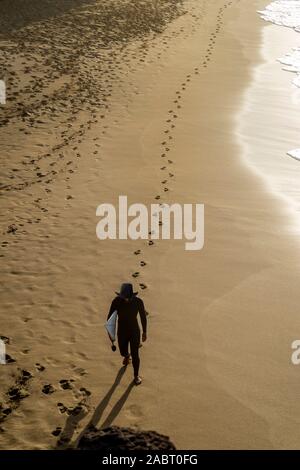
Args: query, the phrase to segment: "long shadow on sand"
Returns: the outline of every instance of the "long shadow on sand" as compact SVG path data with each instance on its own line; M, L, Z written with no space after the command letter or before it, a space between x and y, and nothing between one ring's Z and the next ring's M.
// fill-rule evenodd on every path
M75 447L76 447L80 439L85 432L92 428L97 427L103 415L103 414L109 403L111 398L119 384L126 370L126 367L122 367L118 372L113 384L102 400L100 402L96 408L90 420L78 437L75 443ZM125 391L113 407L109 414L99 428L104 428L110 426L119 414L121 411L129 396L131 391L134 386L132 381L128 386ZM66 436L70 441L70 429L68 429L70 426L67 421L64 431L62 432L62 436ZM77 425L78 420L75 427L73 427L72 434L73 435ZM61 448L61 445L58 446ZM82 416L80 420L83 418Z

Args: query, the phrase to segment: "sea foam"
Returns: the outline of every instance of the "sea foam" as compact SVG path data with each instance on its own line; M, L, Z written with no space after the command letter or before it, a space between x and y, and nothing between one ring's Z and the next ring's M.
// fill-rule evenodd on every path
M278 25L293 28L296 32L300 33L300 0L277 0L268 5L265 10L258 12L263 19ZM292 82L294 86L300 87L300 47L295 47L283 57L278 59L280 63L284 65L283 69L296 75ZM295 159L300 161L300 148L287 152L288 155Z

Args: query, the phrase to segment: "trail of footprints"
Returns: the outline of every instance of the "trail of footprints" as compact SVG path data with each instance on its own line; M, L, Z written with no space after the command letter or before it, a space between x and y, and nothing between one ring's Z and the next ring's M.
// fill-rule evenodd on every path
M64 414L73 421L73 431L76 429L78 421L90 411L90 400L91 392L84 387L77 388L74 378L62 379L55 385L48 383L44 383L41 388L40 393L45 396L53 395L57 390L63 390L71 394L74 401L74 406L67 406L62 402L57 402L57 413ZM30 397L32 388L34 384L35 374L27 370L17 367L13 375L14 379L13 383L2 396L0 403L0 433L4 431L3 427L7 419L20 407L23 400ZM62 427L58 426L51 433L54 437L59 437L58 445L65 445L69 443L68 435L63 432ZM46 371L46 366L36 362L35 367L36 375ZM1 336L2 340L6 338L8 344L9 338ZM82 376L86 372L82 370ZM13 360L8 363L17 361Z
M17 123L20 118L23 124L19 131L29 135L33 128L54 125L50 122L54 116L59 124L60 142L45 152L35 156L24 155L20 166L11 169L11 174L7 176L11 181L0 186L2 193L27 189L36 184L41 184L41 197L31 202L40 212L40 217L27 218L14 214L14 219L2 233L4 237L10 236L3 240L0 245L3 250L0 257L4 256L5 250L9 245L17 243L21 235L26 235L32 224L39 224L48 213L47 200L52 194L51 183L61 175L68 182L78 166L76 160L81 159L82 155L78 148L88 130L97 122L105 119L105 113L109 111L109 101L114 83L118 80L118 87L122 82L121 74L127 74L126 66L134 70L138 63L143 64L147 59L149 46L145 40L138 51L119 47L112 49L101 58L101 66L97 65L93 73L95 80L88 84L89 70L82 76L83 71L88 68L81 50L79 54L81 61L80 67L81 93L78 98L73 85L66 83L51 95L45 88L48 82L66 72L64 64L53 61L49 76L41 76L45 61L49 63L49 57L41 50L41 56L37 64L33 63L32 48L23 49L23 72L30 75L27 83L23 86L17 73L9 69L7 71L9 78L8 103L12 103L1 124L5 127L11 120ZM16 33L16 45L4 47L4 55L19 54L18 41L23 41L23 35L36 41L40 33L38 29L28 27ZM210 42L202 66L207 68L222 22L222 16L225 9L232 1L220 8L215 32L211 34ZM166 147L161 155L166 158L167 165L172 165L173 161L168 156L177 114L170 111L171 116L166 120L169 126L164 132L169 145L165 142ZM84 124L76 125L76 116L85 103L91 115L91 119ZM191 80L191 75L188 75L182 85L181 90L176 91L175 103L177 111L181 109L182 95ZM73 60L68 66L68 71L73 78L79 74L79 64L74 53ZM26 106L16 100L25 94L34 101L27 100ZM71 149L75 158L68 160L63 149ZM95 141L94 155L99 153L100 143ZM50 26L49 34L53 42L57 40ZM168 192L168 180L164 178L164 193ZM72 201L73 194L66 194L66 201ZM93 58L97 53L93 47L90 54ZM163 49L168 49L168 41L165 39ZM99 109L103 108L103 113L96 119ZM66 34L62 38L62 44L66 44ZM161 195L156 195L156 201L162 200ZM159 51L156 56L160 58L163 51ZM103 125L103 134L105 134L107 126ZM69 107L69 118L65 113ZM170 170L169 179L174 177ZM201 16L191 15L199 20ZM195 75L200 72L195 70ZM72 190L70 185L67 189Z
M71 17L66 13L54 22L35 23L33 27L27 26L9 34L9 41L3 45L3 68L7 77L7 86L8 97L4 115L0 122L0 128L11 124L17 127L13 131L26 135L48 128L53 132L58 132L59 143L36 155L24 155L21 161L3 177L0 187L2 194L19 191L40 211L41 217L23 217L14 212L13 219L6 229L2 230L2 236L15 235L4 239L0 244L1 249L0 257L4 257L8 246L18 243L21 237L30 231L30 226L41 223L48 210L45 206L52 193L51 185L59 178L63 178L67 184L78 167L78 163L83 156L77 147L84 139L86 133L96 123L105 118L110 109L109 101L114 88L121 90L124 82L124 90L128 93L127 78L128 72L153 61L148 59L149 49L158 60L169 47L168 40L184 33L184 28L172 32L161 41L160 34L168 22L184 13L179 0L171 3L153 17L153 9L145 4L137 4L134 10L125 14L133 24L128 34L127 25L118 19L119 10L110 4L84 9L84 14L75 18L78 31L84 30L84 34L70 34L69 29L74 27L74 12ZM120 29L117 42L111 35L105 37L107 28L99 29L99 24L112 19ZM76 127L77 114L82 110L89 111L91 118L87 122ZM41 197L34 201L30 201L31 195L27 191L33 185L39 185ZM63 82L53 93L51 87L55 80ZM66 159L65 150L73 150L72 160ZM14 71L14 60L21 61L21 68ZM94 155L99 153L100 143L95 143ZM154 34L149 43L147 38L152 26ZM49 49L45 47L44 38L54 46ZM102 8L108 13L111 7L113 11L101 18L103 12ZM202 19L202 14L191 15L197 20ZM103 125L102 135L106 134L107 126ZM73 199L72 194L67 194L66 201ZM91 69L90 58L95 59ZM205 0L204 0L202 9L205 13ZM120 47L120 37L124 38ZM76 42L76 37L80 37L79 43ZM102 113L99 118L99 111L102 107ZM71 186L67 185L67 190L71 190ZM98 25L94 29L94 21ZM193 24L191 30L196 29ZM55 56L51 56L53 49Z
M98 27L92 31L88 44L76 43L76 35L71 34L71 41L67 29L73 24L67 13L60 20L61 24L35 24L34 28L28 26L16 32L10 37L11 43L3 46L3 56L11 66L5 67L8 83L8 98L4 116L0 123L0 127L11 124L19 127L14 130L26 136L47 128L58 133L59 142L37 155L24 155L18 165L12 168L0 186L2 194L19 191L24 192L23 197L31 198L31 194L26 192L33 185L40 185L40 197L28 203L40 211L40 217L24 217L14 212L12 222L1 232L5 239L0 242L1 252L0 257L4 257L8 246L18 243L22 235L27 235L31 225L40 224L49 211L46 206L52 192L51 185L59 178L65 178L67 192L71 191L70 181L73 173L77 170L79 161L83 156L78 147L94 124L103 121L102 134L106 134L105 118L110 109L109 99L115 86L120 90L130 70L135 70L147 62L150 47L157 48L157 60L169 47L167 40L182 33L187 38L184 28L170 34L163 42L163 48L159 36L163 23L159 17L155 19L161 26L149 45L147 41L148 25L145 31L145 38L140 40L140 45L132 48L129 43L133 36L121 30L127 41L125 45L120 46L111 39L95 40L95 35L102 34ZM50 60L49 51L37 46L32 50L31 42L37 45L46 32L47 40L56 45L54 50L62 46L61 58ZM52 93L49 88L52 82L67 76L71 78L70 82L64 83ZM90 113L90 119L83 124L77 123L77 115L83 109ZM184 12L173 5L170 10L165 10L169 20ZM197 13L190 15L196 20L200 20L206 11L206 5L204 0L201 14ZM13 69L15 59L23 58L21 70L17 72ZM96 13L92 9L85 12L93 26L92 16ZM95 142L94 156L100 153L100 142ZM100 58L95 62L91 72L89 58ZM72 160L66 157L66 150L72 150ZM148 20L145 15L141 26L143 30ZM71 201L74 195L66 194L66 200ZM105 49L98 48L103 41ZM101 11L96 12L97 22ZM77 27L81 28L81 16ZM193 32L197 22L190 28ZM135 21L140 21L135 12ZM22 52L20 55L20 44L22 44ZM41 151L45 146L41 143ZM69 48L72 52L69 58ZM85 33L87 26L84 22ZM60 30L57 34L57 25Z
M175 95L172 104L172 109L168 110L166 121L167 126L163 132L164 135L161 144L161 152L160 157L163 164L160 168L163 174L160 184L163 192L154 196L155 203L159 203L160 207L163 207L164 196L171 190L170 186L175 176L174 164L175 164L171 156L170 158L174 138L172 132L176 126L176 122L180 117L180 111L183 107L182 100L183 102L184 93L192 81L193 77L199 76L202 67L204 69L209 66L209 62L212 60L214 48L216 47L218 36L221 31L223 21L223 16L226 9L231 6L233 2L232 1L224 3L223 7L220 7L217 16L216 26L215 30L211 32L208 45L203 59L200 66L196 67L189 73L185 77L179 89L175 91ZM135 271L131 276L136 279L141 277L142 273L139 271ZM148 287L146 283L140 281L139 285L140 289L144 290ZM134 251L134 255L139 256L143 254L141 249ZM149 239L147 244L152 247L155 243L154 240ZM144 267L148 264L144 261L140 261L138 266ZM158 225L162 226L162 221L160 221ZM149 238L153 234L149 231Z
M13 31L9 31L9 40L1 44L3 55L3 67L7 83L7 103L4 114L0 121L0 127L13 126L13 133L36 138L46 129L57 136L58 142L52 146L40 144L40 152L36 151L29 155L25 155L2 176L0 191L4 196L12 192L22 191L22 197L28 198L27 204L33 204L40 212L40 217L23 217L14 212L10 224L1 231L4 238L0 243L1 251L0 257L4 256L9 245L18 243L21 236L27 234L32 224L40 224L47 213L47 201L51 196L52 190L51 185L60 177L69 185L73 173L77 170L79 161L84 157L78 148L89 130L97 123L102 122L102 135L106 134L105 118L110 109L110 98L114 89L122 90L123 83L128 94L127 77L129 71L135 71L147 63L149 51L157 37L157 59L168 47L168 35L162 48L159 36L168 22L182 14L180 2L170 2L154 15L151 3L136 3L133 9L130 4L119 4L105 1L64 14L52 20L38 22ZM41 197L34 201L31 200L30 187L39 184ZM77 123L78 115L82 110L90 114L90 119L83 124ZM95 141L93 155L100 154L100 143ZM116 38L111 32L111 22L116 30ZM150 43L147 41L151 30L154 35ZM73 195L67 193L66 200L71 202ZM66 151L72 151L72 157L67 158ZM59 85L53 92L53 85L56 81ZM124 22L122 18L127 18L130 27ZM21 62L21 67L15 67L16 62ZM69 192L72 186L67 186ZM9 158L6 165L10 165ZM43 134L40 139L43 143Z
M0 433L3 432L2 425L5 421L11 414L11 413L19 408L21 401L30 395L29 390L29 385L31 380L33 376L29 371L22 369L18 369L15 378L13 385L10 386L6 392L4 398L0 403Z

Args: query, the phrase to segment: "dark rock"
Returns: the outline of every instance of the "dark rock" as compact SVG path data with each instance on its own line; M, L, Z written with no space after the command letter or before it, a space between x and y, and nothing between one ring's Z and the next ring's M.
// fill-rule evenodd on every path
M161 435L154 431L140 431L130 428L112 426L104 429L98 429L94 427L90 427L83 435L79 441L77 448L81 450L108 450L112 449L122 451L163 450L174 450L176 449L174 445L167 436Z

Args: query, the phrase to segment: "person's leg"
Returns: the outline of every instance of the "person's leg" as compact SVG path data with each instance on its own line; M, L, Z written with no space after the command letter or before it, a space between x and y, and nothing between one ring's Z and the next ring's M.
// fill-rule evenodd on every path
M134 371L134 376L138 378L140 362L139 356L140 336L140 332L137 332L132 335L130 339L130 348L132 359L132 363Z
M128 352L129 341L128 337L124 335L118 335L118 341L119 349L121 356L125 358L129 358L129 350Z

